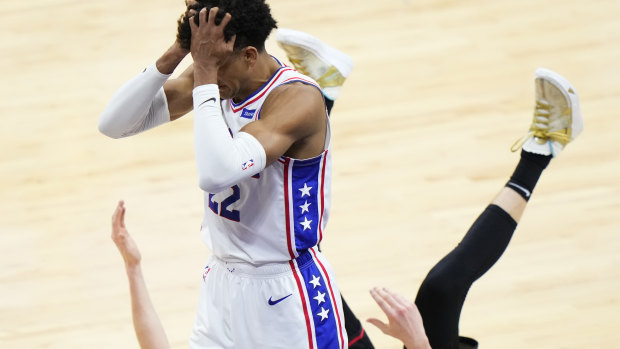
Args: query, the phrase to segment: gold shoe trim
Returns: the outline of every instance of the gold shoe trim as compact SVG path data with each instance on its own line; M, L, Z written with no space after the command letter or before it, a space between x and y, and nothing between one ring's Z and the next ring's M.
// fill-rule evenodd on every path
M551 113L551 104L544 100L537 100L532 124L527 134L515 142L511 147L511 151L514 152L523 146L530 138L534 137L539 144L543 144L550 140L560 143L564 146L570 142L571 134L571 127L572 121L570 118L572 114L572 111L570 107L566 109L562 112L562 116L569 116L569 125L566 129L562 129L551 132L549 132L549 125Z
M345 80L344 76L334 66L330 66L330 67L320 78L316 80L319 85L323 88L328 87L333 87L342 86Z
M330 66L326 72L320 77L316 81L321 88L342 86L346 78L345 78L335 66ZM303 59L289 57L289 60L296 70L301 73L305 75L310 76L309 72L305 68L303 64Z

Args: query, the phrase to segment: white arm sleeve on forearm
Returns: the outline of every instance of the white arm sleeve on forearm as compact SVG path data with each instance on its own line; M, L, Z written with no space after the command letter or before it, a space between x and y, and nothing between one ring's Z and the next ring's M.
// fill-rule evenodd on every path
M240 132L232 138L222 115L218 86L214 84L197 86L193 91L194 116L194 138L195 152L200 188L205 191L212 193L216 193L236 184L245 179L262 171L266 165L266 153L260 142L251 134L244 132Z
M170 121L170 116L167 102L163 87L170 75L161 74L153 63L139 74L123 85L113 96L108 105L99 118L99 131L107 136L114 138L120 138L136 134Z

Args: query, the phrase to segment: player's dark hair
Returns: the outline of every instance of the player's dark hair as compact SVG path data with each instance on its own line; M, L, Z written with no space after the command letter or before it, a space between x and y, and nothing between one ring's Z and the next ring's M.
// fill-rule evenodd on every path
M213 7L218 7L219 10L215 18L216 24L219 24L226 12L230 13L232 17L230 21L224 30L225 41L231 40L233 35L236 35L234 50L236 51L248 46L254 46L259 52L263 52L265 48L265 42L272 29L277 28L276 22L271 15L270 8L268 4L263 0L199 0L196 4L190 6L189 8L197 12L206 7L208 12ZM177 39L183 49L189 49L191 41L190 15L188 10L178 21L178 28ZM196 24L200 23L197 13L194 18Z

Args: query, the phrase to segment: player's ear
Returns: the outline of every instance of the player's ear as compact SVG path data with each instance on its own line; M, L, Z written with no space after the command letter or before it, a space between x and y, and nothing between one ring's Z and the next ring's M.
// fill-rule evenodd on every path
M246 46L248 47L243 48L241 54L243 59L248 65L249 66L253 66L257 60L259 55L258 51L255 47L251 46Z

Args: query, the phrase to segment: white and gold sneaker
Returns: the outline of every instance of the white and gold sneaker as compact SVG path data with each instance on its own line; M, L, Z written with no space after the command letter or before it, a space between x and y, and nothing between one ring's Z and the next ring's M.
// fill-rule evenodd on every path
M294 30L281 28L276 31L276 40L280 47L285 51L290 62L297 71L312 78L319 84L327 98L334 100L339 96L341 87L346 79L351 73L353 66L353 60L346 54L327 45L315 37L309 34Z
M515 151L522 147L525 151L542 155L558 156L567 144L576 138L583 131L583 122L577 93L568 80L548 69L538 68L535 73L536 99L536 104L533 121L527 134L516 142L510 150Z

